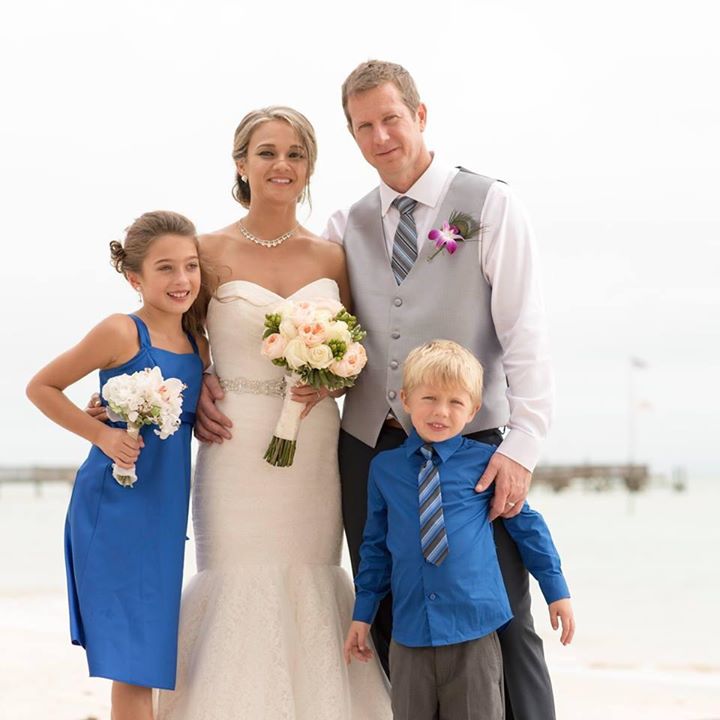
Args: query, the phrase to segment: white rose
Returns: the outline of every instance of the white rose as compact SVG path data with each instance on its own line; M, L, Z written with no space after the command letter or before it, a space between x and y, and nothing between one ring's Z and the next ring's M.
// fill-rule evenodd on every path
M329 367L333 361L333 354L331 349L326 345L321 344L307 349L308 359L310 366L316 369L323 369Z
M279 326L279 332L286 340L290 340L297 336L298 332L295 324L291 319L287 318L282 320Z
M324 323L328 323L331 321L335 314L329 310L321 308L317 308L313 316L315 321L323 322Z
M327 340L338 340L346 343L347 348L351 345L353 341L346 322L342 321L337 321L328 324L326 332L326 336Z
M316 305L319 310L331 312L331 317L333 317L343 310L343 305L338 301L329 297L325 297L314 300Z
M291 301L285 301L280 304L273 309L273 314L279 314L282 319L288 318L292 315L294 308L294 303Z
M289 341L285 349L285 358L288 364L291 369L298 369L307 364L308 362L308 350L301 338L295 337Z

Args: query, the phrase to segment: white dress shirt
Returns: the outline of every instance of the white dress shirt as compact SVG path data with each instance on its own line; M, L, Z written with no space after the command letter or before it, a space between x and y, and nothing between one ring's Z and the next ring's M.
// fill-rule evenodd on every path
M507 395L510 411L507 434L497 450L532 471L537 463L552 415L554 387L549 351L543 300L540 285L537 253L533 234L523 209L506 184L496 181L489 189L480 219L484 232L478 246L479 267L491 288L491 313L496 332L503 351L502 361L508 384ZM437 227L448 218L436 218L438 210L458 169L444 164L435 157L426 171L404 195L417 201L414 216L418 233L418 251L421 250L434 221ZM400 194L381 181L380 192L384 231L388 249L388 257L392 257L392 245L400 213L391 203ZM341 244L350 208L335 212L330 218L323 236Z

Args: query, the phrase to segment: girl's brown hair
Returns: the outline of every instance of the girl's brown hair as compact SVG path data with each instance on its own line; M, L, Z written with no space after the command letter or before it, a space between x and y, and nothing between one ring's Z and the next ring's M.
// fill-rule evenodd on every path
M181 214L169 211L154 211L145 213L138 218L126 229L124 243L115 240L110 243L111 263L118 272L126 276L128 272L141 274L143 262L152 243L161 235L177 235L192 238L199 251L195 227L191 221ZM209 289L211 282L207 268L201 262L201 284L198 296L190 307L182 316L182 326L185 331L196 337L205 335L205 320L208 302L211 294Z

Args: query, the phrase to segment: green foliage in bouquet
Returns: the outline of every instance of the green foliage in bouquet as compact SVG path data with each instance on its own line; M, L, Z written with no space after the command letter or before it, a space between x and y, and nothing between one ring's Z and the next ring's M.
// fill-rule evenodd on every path
M263 339L267 338L270 335L279 332L279 327L283 317L278 313L273 313L269 314L266 314L264 324L265 329L263 335Z

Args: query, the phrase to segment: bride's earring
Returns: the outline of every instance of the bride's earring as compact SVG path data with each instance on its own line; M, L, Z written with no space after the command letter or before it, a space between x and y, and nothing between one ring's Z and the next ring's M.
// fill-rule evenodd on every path
M245 175L241 175L241 178L240 178L242 182L247 184L247 176Z

